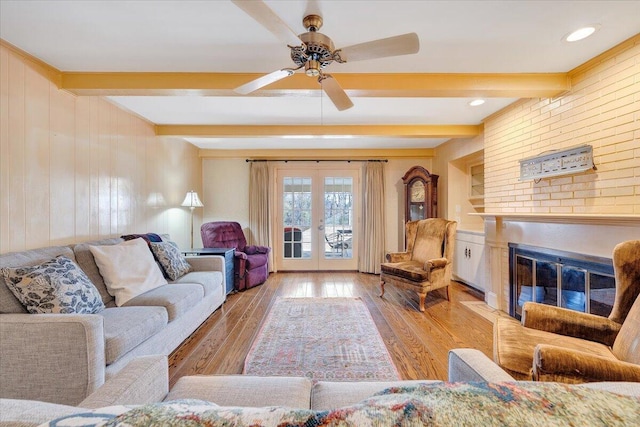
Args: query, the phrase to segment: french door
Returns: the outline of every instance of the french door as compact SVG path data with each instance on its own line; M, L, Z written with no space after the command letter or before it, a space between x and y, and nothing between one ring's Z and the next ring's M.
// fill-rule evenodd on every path
M277 195L278 208L274 256L279 270L357 270L357 226L359 215L358 197L359 179L359 169L340 169L317 166L306 169L276 169Z

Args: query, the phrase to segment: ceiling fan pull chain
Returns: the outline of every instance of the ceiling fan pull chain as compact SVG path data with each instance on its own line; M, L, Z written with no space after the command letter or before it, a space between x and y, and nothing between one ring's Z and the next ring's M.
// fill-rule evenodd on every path
M324 93L323 80L326 78L322 73L318 78L321 88L321 99L320 104L321 108L320 115L320 125L322 126L324 125L323 116L324 107L323 106Z

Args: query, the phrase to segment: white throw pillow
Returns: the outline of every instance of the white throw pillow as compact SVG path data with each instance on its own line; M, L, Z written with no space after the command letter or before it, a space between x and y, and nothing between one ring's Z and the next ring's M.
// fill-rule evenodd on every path
M121 306L134 297L157 287L168 284L161 270L155 261L147 243L141 237L115 245L90 246L89 248L93 256L107 287L108 292L115 297L116 306Z

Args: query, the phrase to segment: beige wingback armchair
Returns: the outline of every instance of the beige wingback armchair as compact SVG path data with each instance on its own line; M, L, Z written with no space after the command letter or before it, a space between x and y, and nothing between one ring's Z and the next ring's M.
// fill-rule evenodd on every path
M456 221L451 221L439 218L432 218L423 220L411 221L406 224L406 235L407 247L405 252L389 253L385 256L388 262L381 265L381 298L385 292L385 283L389 283L406 290L415 291L419 297L419 308L421 312L425 311L424 303L426 296L429 291L445 287L449 299L449 290L448 286L451 280L455 238L457 225Z
M622 242L614 248L613 257L616 285L616 293L612 312L608 318L558 307L531 302L524 303L521 323L506 317L499 318L494 325L494 361L515 378L521 380L554 381L572 383L603 381L627 381L640 382L640 280L640 240Z

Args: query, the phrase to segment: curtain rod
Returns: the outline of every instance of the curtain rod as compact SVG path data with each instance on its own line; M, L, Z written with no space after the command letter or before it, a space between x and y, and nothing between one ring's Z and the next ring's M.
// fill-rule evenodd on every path
M279 161L287 163L288 162L339 162L383 162L385 163L389 161L386 159L355 160L334 159L246 159L245 162L260 162Z

